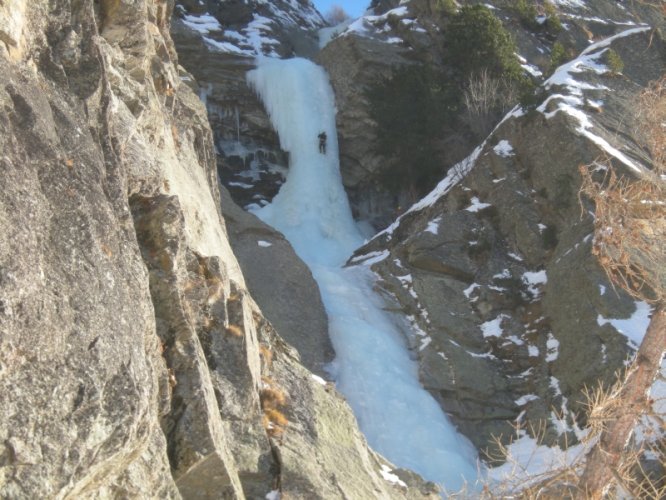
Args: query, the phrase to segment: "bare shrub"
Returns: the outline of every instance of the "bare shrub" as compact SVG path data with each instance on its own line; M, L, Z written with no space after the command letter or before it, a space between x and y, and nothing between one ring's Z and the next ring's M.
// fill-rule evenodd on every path
M480 73L473 74L469 77L467 86L464 92L464 100L467 111L468 122L473 131L480 136L485 136L491 131L499 117L511 108L518 100L518 93L515 86L505 79L493 77L487 69L483 69Z
M349 19L350 17L347 13L341 6L337 5L333 5L327 12L324 17L327 22L332 26L336 26Z
M658 483L642 472L641 459L645 450L628 444L638 421L649 413L651 405L647 397L648 391L659 371L666 347L666 200L665 156L666 129L663 125L666 120L666 76L647 87L640 97L637 108L638 128L637 139L645 144L653 160L653 170L637 173L638 179L617 175L610 160L579 168L583 179L580 193L591 199L595 204L594 241L592 251L612 282L636 298L651 302L655 305L650 322L635 359L623 382L607 400L609 404L601 406L601 413L608 416L608 422L604 422L596 444L588 455L579 486L586 496L596 499L613 490L624 491L641 498L662 498L666 486ZM600 169L606 172L601 179L597 178Z
M653 170L642 174L639 179L618 176L609 160L597 161L592 165L579 167L583 181L580 193L591 199L595 205L594 239L593 252L613 283L617 284L635 297L653 302L663 302L666 279L666 244L666 180L662 177L666 172L666 130L663 124L666 120L666 76L659 81L652 83L640 97L637 108L638 127L637 138L645 144L653 159ZM597 173L605 170L605 175L600 179Z

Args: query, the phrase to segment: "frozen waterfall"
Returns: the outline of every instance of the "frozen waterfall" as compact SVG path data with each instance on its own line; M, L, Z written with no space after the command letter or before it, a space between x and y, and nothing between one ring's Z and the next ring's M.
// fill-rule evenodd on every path
M374 277L368 267L342 268L343 263L364 241L354 222L340 176L335 118L334 96L325 71L308 60L298 59L283 60L264 58L259 60L257 69L248 73L248 81L262 99L280 139L281 147L290 154L289 174L286 182L272 203L256 211L256 215L285 235L301 258L309 265L320 289L329 318L331 339L336 352L334 371L337 387L347 398L370 445L398 466L411 469L451 491L459 489L465 482L474 483L477 477L476 452L467 439L457 433L432 396L419 385L417 364L410 357L403 337L393 317L383 309L382 299L372 290ZM323 131L327 136L327 153L321 155L317 136Z

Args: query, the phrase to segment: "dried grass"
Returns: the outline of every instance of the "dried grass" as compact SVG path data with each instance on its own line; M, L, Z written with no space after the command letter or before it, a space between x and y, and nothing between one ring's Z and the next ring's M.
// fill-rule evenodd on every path
M638 138L647 146L653 161L653 170L645 173L638 179L617 175L608 158L595 162L591 165L581 166L580 171L583 180L580 192L595 203L594 240L592 251L606 272L611 282L619 286L638 299L657 303L664 299L664 264L666 260L666 199L666 129L663 125L666 120L666 77L650 85L638 101ZM599 171L605 171L605 175L599 178Z
M500 437L494 439L496 451L488 457L490 462L509 462L512 471L506 479L500 482L485 484L480 492L466 488L447 497L457 499L475 498L486 500L509 499L539 500L569 498L582 499L591 498L579 487L579 481L585 465L586 454L597 442L609 423L626 412L635 412L653 421L652 432L648 426L642 426L642 440L635 439L629 444L619 466L614 471L614 484L608 494L612 499L621 492L625 497L655 500L666 498L666 478L657 476L644 470L642 458L649 454L666 464L666 437L653 434L654 429L666 429L663 415L656 414L653 405L654 401L642 408L628 408L621 404L619 396L632 367L623 374L618 374L616 382L610 387L598 386L584 391L588 426L580 448L574 449L565 443L563 452L572 454L555 466L539 474L526 474L536 458L535 454L520 464L510 453L511 443L505 445ZM542 443L547 429L546 423L542 422L534 427L530 427L529 435L533 436L537 443ZM516 436L524 436L525 430L517 423L515 427Z
M278 387L274 380L268 377L262 377L262 382L263 386L260 392L260 399L261 407L263 412L262 423L268 435L272 437L282 437L289 421L282 411L287 404L287 395L282 389Z

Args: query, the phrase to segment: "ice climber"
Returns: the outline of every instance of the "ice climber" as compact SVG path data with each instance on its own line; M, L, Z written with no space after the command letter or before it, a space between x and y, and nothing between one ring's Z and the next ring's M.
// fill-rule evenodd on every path
M327 136L325 132L321 132L318 136L319 140L319 152L322 154L326 154L326 146Z

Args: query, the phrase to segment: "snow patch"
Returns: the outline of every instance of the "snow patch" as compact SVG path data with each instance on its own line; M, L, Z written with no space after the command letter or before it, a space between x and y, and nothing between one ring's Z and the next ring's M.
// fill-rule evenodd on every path
M436 235L438 234L439 224L441 221L441 217L437 217L437 218L430 221L429 221L425 231Z
M546 362L552 362L556 360L559 356L559 342L549 331L546 345L547 353L545 358Z
M501 496L515 494L518 498L520 490L539 482L550 472L567 468L572 464L578 462L585 454L587 450L584 445L580 444L563 450L557 446L551 447L539 445L537 440L527 435L523 429L518 432L519 437L507 447L508 454L506 462L502 465L488 470L488 478L494 483L503 488Z
M379 472L386 481L396 484L403 487L408 487L404 481L400 480L398 476L392 473L392 469L383 463Z
M528 290L535 298L540 296L541 290L543 285L547 284L547 274L545 270L537 271L536 272L528 271L522 274L522 282L526 286Z
M485 322L481 326L481 328L484 338L493 337L500 337L503 333L501 326L502 321L509 317L503 314L499 314L495 319Z
M488 207L493 206L490 204L481 202L478 197L472 197L470 201L470 203L471 203L469 207L465 208L466 211L473 212L478 212Z
M641 343L649 325L652 308L648 303L641 301L635 301L636 310L629 319L620 319L606 318L599 314L597 318L597 322L600 327L610 323L618 332L627 337L630 346L637 348Z
M514 401L517 406L523 406L530 402L534 400L539 399L539 396L532 394L527 394Z
M481 286L477 283L472 283L469 287L464 290L463 291L464 295L469 299L474 291Z
M375 264L384 260L391 255L387 249L382 251L374 251L367 254L356 256L351 259L351 264L362 264L368 266Z
M517 261L521 262L524 260L521 256L517 254L512 252L508 252L508 256Z
M506 140L501 140L492 150L499 156L507 158L515 155L512 145Z

